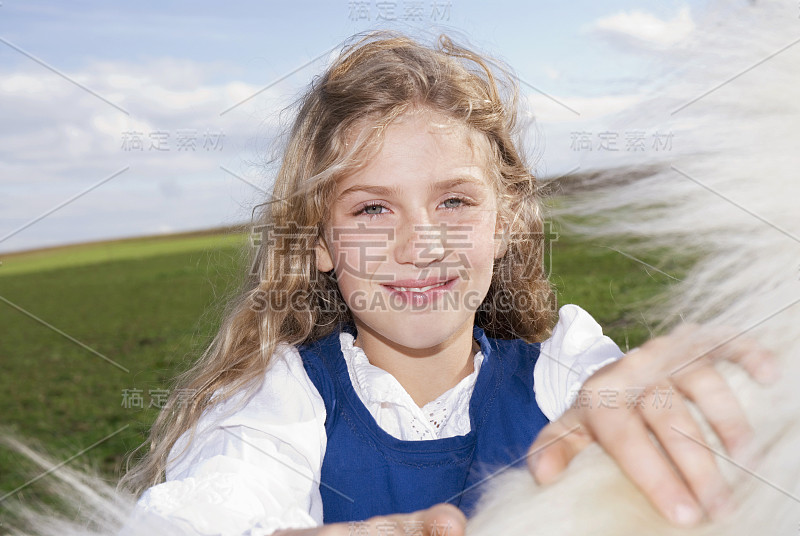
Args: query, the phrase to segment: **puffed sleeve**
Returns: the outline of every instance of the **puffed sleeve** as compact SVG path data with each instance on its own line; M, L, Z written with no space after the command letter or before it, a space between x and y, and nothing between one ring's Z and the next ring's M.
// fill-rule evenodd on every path
M534 387L537 403L544 414L551 422L557 420L572 404L584 382L600 368L619 359L624 354L609 337L603 335L601 326L584 310L576 305L570 304L562 307L559 311L559 319L553 331L552 336L541 344L539 357L534 368Z
M270 365L259 390L245 400L237 395L208 409L200 419L196 433L184 453L180 453L189 440L187 434L182 435L172 449L164 483L151 487L140 498L128 526L135 524L137 516L151 524L154 518L162 519L167 526L185 533L208 535L266 535L283 528L306 528L322 525L322 505L319 487L321 466L326 446L324 402L305 372L297 348L282 344Z

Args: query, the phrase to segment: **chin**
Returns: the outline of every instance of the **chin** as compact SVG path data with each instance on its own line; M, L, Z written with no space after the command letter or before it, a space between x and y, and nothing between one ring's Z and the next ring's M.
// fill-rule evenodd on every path
M442 318L439 313L420 313L403 313L402 317L393 322L379 322L367 324L366 328L389 344L390 343L406 348L419 351L436 348L447 341L463 329L468 329L471 337L472 327L474 323L474 313L468 317Z

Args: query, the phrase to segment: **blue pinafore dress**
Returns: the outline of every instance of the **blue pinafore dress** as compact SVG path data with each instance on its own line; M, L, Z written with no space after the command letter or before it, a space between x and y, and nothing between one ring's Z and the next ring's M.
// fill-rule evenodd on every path
M431 440L399 440L381 429L354 390L340 346L339 333L342 329L356 336L356 329L353 323L342 323L336 331L320 340L298 346L306 371L324 401L327 415L325 423L327 446L321 470L320 490L323 504L324 523L359 521L378 515L414 512L445 501L460 508L467 516L471 515L482 490L482 484L490 475L511 465L524 465L527 452L538 433L548 422L535 400L533 385L533 370L541 346L518 339L510 340L489 338L478 325L473 327L473 337L479 344L484 357L469 404L470 432L465 435Z

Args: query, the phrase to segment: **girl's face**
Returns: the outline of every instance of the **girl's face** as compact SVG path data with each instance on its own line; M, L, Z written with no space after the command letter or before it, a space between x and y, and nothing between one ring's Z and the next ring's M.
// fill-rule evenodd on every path
M497 202L487 169L488 142L479 135L469 133L468 129L432 111L420 111L401 116L387 128L381 150L360 171L339 180L325 231L326 245L319 241L317 248L317 268L324 273L334 268L341 293L353 314L359 333L373 332L402 347L419 350L435 348L468 330L470 335L476 311L489 290L494 260L503 254L497 215Z

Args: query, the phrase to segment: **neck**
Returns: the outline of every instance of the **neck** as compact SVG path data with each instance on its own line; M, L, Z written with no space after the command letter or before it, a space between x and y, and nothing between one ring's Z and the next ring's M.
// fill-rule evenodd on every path
M448 339L435 346L428 348L412 348L404 346L384 337L356 320L357 338L353 344L362 348L370 363L392 374L409 394L418 406L422 407L456 385L474 371L474 355L481 348L472 338L472 323L467 324Z

